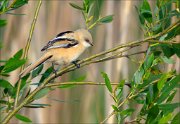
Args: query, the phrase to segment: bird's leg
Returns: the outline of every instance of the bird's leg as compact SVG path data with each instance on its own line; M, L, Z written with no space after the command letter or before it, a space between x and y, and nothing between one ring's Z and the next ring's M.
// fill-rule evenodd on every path
M53 62L52 63L53 71L55 75L56 78L57 76L57 70L55 70L55 66Z
M81 60L76 60L72 62L77 68L80 68L80 64L76 64Z

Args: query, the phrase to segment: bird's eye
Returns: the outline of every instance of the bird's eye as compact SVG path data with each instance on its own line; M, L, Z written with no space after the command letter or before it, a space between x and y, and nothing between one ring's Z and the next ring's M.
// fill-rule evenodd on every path
M86 38L85 41L89 43L90 42L89 39Z

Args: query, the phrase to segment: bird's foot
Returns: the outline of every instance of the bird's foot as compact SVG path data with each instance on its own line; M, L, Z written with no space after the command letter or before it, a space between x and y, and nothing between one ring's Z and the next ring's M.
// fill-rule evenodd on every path
M80 68L80 64L77 63L81 60L76 60L72 62L77 68Z

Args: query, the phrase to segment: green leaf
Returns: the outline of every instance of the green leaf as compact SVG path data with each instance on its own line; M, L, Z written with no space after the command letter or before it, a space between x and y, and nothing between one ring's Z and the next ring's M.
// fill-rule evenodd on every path
M16 114L15 117L20 120L24 122L32 122L28 117L18 114Z
M180 44L173 44L172 46L173 50L180 59Z
M140 8L140 14L143 15L144 18L150 23L152 23L152 14L150 6L147 0L143 0L143 2Z
M101 72L102 75L105 81L106 86L111 93L112 93L112 87L110 81L110 79L109 79L107 74L103 72Z
M14 9L18 8L28 3L28 0L16 0L15 4L11 7Z
M164 41L168 34L164 34L166 35L161 36L159 40L160 41Z
M147 56L146 61L144 63L144 69L146 70L151 67L152 64L154 59L154 54L149 55L151 56Z
M3 73L8 73L12 71L13 71L18 68L24 64L25 64L26 60L25 59L21 60L19 60L12 58L14 59L11 59L6 63L4 68L3 69Z
M112 105L112 109L113 107L114 111L119 112L121 111L114 105Z
M25 64L26 60L24 59L20 59L22 55L22 51L23 53L22 49L18 51L13 57L8 60L4 66L3 70L1 71L4 73L8 73L12 71L13 71L18 68L24 64Z
M51 76L50 75L53 71L53 67L52 66L50 67L43 73L41 78L39 82L39 83L38 87L47 77Z
M13 89L14 88L11 84L11 83L3 79L0 79L0 87Z
M40 72L42 71L44 64L42 64L39 66L34 70L33 70L32 74L32 78L34 78L39 75Z
M170 57L175 54L175 53L171 45L166 44L162 44L160 45L162 49L165 56L169 58Z
M2 27L6 25L7 24L7 20L4 20L0 19L0 27Z
M165 83L169 77L169 74L163 74L157 84L157 87L160 92L163 87Z
M14 56L14 58L19 59L21 58L23 53L23 49L20 49Z
M161 58L165 63L170 64L174 64L174 63L173 59L169 58L168 58L165 56L161 56Z
M163 117L159 120L159 124L167 124L172 118L172 113L169 113L169 114Z
M180 124L180 112L178 112L173 119L171 123L174 124Z
M154 122L155 120L156 122L156 118L159 113L159 109L157 105L156 105L152 107L148 112L146 123L149 123L150 124Z
M73 3L68 3L74 8L80 10L85 10L83 8L78 5L77 5Z
M157 101L158 104L162 102L166 99L167 99L167 97L176 86L177 86L178 82L180 82L180 75L178 75L172 78L167 82L165 84L162 90L160 91L162 92L158 100Z
M30 104L23 107L32 108L44 108L51 105L48 104Z
M165 113L164 114L172 113L176 108L180 107L180 103L169 103L167 104L162 104L158 105L160 110L161 110Z
M49 88L45 88L41 90L33 97L35 99L39 99L45 96L46 95L47 95L50 90Z
M0 100L0 104L3 104L8 105L9 103L9 102L4 100Z
M135 110L131 108L125 110L122 110L120 113L120 115L124 117L125 119L128 115L129 117Z
M143 82L140 82L144 79L142 79L144 74L144 70L142 66L135 72L134 77L134 82L138 84Z
M171 102L176 94L177 90L175 90L172 94L171 93L169 97L168 95L168 98L166 102Z
M113 18L113 15L109 15L109 16L102 17L99 21L101 23L108 23L112 22Z

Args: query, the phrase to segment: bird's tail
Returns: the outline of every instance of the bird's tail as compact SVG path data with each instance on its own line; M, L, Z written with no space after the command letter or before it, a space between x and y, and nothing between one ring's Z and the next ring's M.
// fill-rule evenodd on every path
M26 75L31 71L43 63L47 60L51 58L52 56L53 55L44 54L43 56L34 63L30 65L22 71L19 75L20 77L24 77Z

